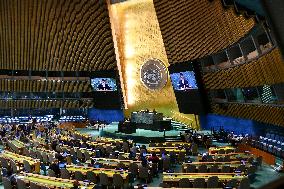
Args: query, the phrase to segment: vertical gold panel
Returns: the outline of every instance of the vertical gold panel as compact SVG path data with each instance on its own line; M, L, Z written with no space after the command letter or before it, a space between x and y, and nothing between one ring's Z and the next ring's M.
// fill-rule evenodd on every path
M113 44L106 2L97 0L80 0L78 1L66 0L0 0L0 69L29 70L70 71L84 71L113 70L117 70Z
M197 128L193 115L187 115L179 113L173 90L169 79L166 85L163 89L154 91L146 88L140 80L140 67L149 59L153 58L161 60L167 68L169 65L161 33L152 0L130 0L125 2L111 5L109 5L110 19L112 23L112 27L115 31L117 43L117 51L119 54L121 74L122 74L122 80L125 92L124 98L126 99L127 107L125 111L126 117L133 111L144 109L155 109L160 112L162 112L167 116Z

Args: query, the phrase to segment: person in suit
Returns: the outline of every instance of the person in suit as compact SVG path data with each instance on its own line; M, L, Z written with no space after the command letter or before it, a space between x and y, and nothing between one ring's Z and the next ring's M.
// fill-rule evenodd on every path
M152 153L152 155L148 158L148 162L149 161L153 163L159 163L159 157L155 154L157 153Z
M59 164L58 160L54 160L50 166L49 165L49 169L54 171L57 176L61 175L60 174L60 171Z
M78 180L75 180L73 183L73 187L70 188L72 189L79 189L80 188L80 184Z
M180 73L180 77L179 84L178 83L179 90L185 90L191 88L191 87L188 82L185 78L183 74L184 73Z
M99 89L97 90L102 90L106 91L111 90L111 88L107 83L105 79L102 79L100 83L97 88Z

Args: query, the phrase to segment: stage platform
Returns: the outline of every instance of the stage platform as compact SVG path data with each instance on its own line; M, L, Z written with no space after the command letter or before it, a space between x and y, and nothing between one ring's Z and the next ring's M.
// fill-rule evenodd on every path
M136 133L128 134L118 132L118 122L114 122L108 125L103 129L98 130L100 131L89 129L90 128L79 129L75 129L82 133L89 134L93 137L103 136L108 137L116 138L129 139L136 141L134 142L143 143L148 143L153 140L157 142L172 141L181 141L180 134L180 132L182 132L188 128L187 126L183 124L178 122L172 121L172 124L173 130L167 131L165 131L165 135L164 137L164 132L140 129L136 129ZM204 134L208 133L211 131L206 131L202 130L204 131L197 131L197 133Z
M102 131L102 133L104 136L115 137L119 138L132 139L139 142L148 143L152 140L159 141L164 141L166 136L167 139L168 138L174 138L179 139L180 131L178 130L173 130L162 132L149 130L141 129L136 129L136 133L128 134L118 132L118 123L116 124L112 123L111 125L107 126L107 128ZM165 137L164 135L165 133Z
M186 127L184 124L172 121L173 130L163 132L141 129L136 129L136 133L128 134L118 132L118 122L114 122L110 124L104 129L101 131L103 136L119 138L131 139L137 142L142 143L149 143L150 141L163 142L166 140L180 141L180 132L182 132Z

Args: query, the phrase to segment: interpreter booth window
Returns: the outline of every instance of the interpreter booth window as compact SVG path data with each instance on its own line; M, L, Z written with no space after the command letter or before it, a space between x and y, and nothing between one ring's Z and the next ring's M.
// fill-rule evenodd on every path
M69 99L75 99L80 97L79 93L64 93L64 98Z
M213 59L216 66L217 64L217 68L222 69L223 69L227 68L231 66L231 64L227 55L226 51L221 51L223 52L220 52L211 56L213 56Z
M228 101L231 102L238 102L243 103L244 101L244 97L241 89L239 88L236 88L232 89L227 89L225 90L227 97Z
M47 97L46 93L44 92L34 92L30 94L30 98L33 99L46 99Z
M277 103L280 104L284 104L284 83L281 83L273 85L273 87L275 91L275 93L277 97Z
M232 64L233 65L237 65L241 64L245 62L245 60L240 48L239 44L238 44L236 45L235 45L229 48L227 51L229 59Z
M201 59L200 60L202 66L202 70L205 72L213 71L216 70L216 65L215 67L214 61L212 57L213 56L209 56L205 57Z
M228 101L224 90L222 89L216 89L218 90L214 90L210 91L211 97L214 102L219 103L223 103Z
M28 92L15 92L13 96L15 100L16 99L30 99L31 94Z
M262 53L265 53L270 50L273 46L272 42L270 40L268 35L269 35L268 33L264 32L256 36L256 39L259 46L259 50L260 49Z
M256 58L259 54L258 55L257 49L255 45L254 40L252 36L249 36L240 43L241 49L244 55L248 61L249 61Z
M62 92L56 92L56 98L59 99L64 98L64 93Z
M0 92L0 98L3 99L8 100L9 99L13 99L13 93L11 92Z
M273 86L267 85L262 86L257 87L258 89L258 90L262 103L276 103L278 101L275 89L273 88L275 88L279 89L279 85ZM283 93L282 97L283 96L284 98L284 89L283 87L281 92L281 89L279 90L280 94Z
M244 88L242 89L245 101L245 102L250 103L261 103L261 100L256 87L251 87L249 88Z

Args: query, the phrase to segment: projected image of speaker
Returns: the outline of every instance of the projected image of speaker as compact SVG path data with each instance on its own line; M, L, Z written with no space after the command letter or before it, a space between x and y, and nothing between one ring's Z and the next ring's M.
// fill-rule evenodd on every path
M195 77L195 73L192 71L186 71L184 72L174 73L170 74L170 76L174 90L181 91L185 91L194 89L198 89L198 88Z
M101 71L97 72L94 72L91 74L90 81L93 92L92 92L94 100L94 107L100 109L121 109L122 107L122 96L120 88L120 86L118 74L116 71Z
M192 114L202 114L206 112L204 106L204 105L201 82L201 77L197 68L191 61L187 62L178 63L170 65L169 70L171 81L174 91L178 106L181 113Z
M114 78L92 78L91 81L91 85L94 91L117 91L116 79Z

